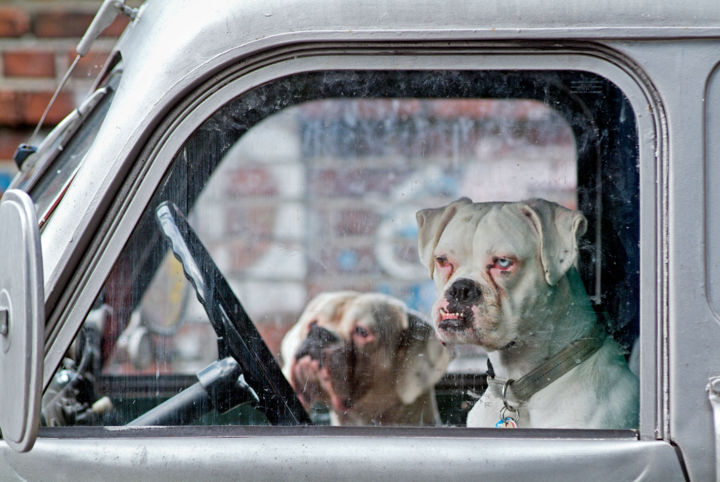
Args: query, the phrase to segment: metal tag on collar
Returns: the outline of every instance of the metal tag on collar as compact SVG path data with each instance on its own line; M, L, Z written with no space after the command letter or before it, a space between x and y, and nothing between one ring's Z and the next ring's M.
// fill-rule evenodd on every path
M504 418L501 414L501 419L495 424L495 428L512 429L514 429L518 427L517 422L514 418L509 416L505 417Z
M509 408L503 407L500 412L500 420L495 424L495 428L499 428L512 429L518 428L518 422L519 414L517 410L513 407L509 405ZM510 413L510 415L507 414Z
M503 407L500 412L500 420L495 424L495 428L508 428L513 429L518 428L518 422L519 414L518 410L507 402L507 387L515 381L512 379L508 379L503 386L502 395Z

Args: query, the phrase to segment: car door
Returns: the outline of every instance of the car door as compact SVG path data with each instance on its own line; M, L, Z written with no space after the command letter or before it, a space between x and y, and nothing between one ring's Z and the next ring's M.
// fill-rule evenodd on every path
M484 45L411 45L387 43L355 49L341 43L315 48L283 47L268 55L240 59L201 84L153 129L87 253L61 320L63 332L78 333L67 351L54 350L45 365L57 366L43 399L44 425L30 454L4 453L10 467L25 478L42 478L50 467L74 476L110 479L142 478L393 479L483 478L502 481L530 477L558 480L682 476L673 447L656 437L661 423L655 361L659 352L655 246L658 194L652 187L657 174L655 137L640 137L639 132L656 128L647 99L649 87L622 68L624 61L583 44L555 53L528 45L499 50ZM435 393L442 426L329 427L328 406L302 407L279 372L281 340L310 300L319 293L338 290L381 292L397 298L416 311L427 314L437 293L417 259L415 211L448 203L463 195L478 201L503 201L541 197L584 212L589 229L581 245L578 269L601 322L630 355L639 352L640 418L635 430L585 430L465 428L465 416L486 386L486 353L474 347L458 347ZM240 365L251 395L228 403L210 393L209 402L185 399L211 363L228 357ZM158 425L143 417L160 406L177 415ZM217 312L229 313L230 324L218 329Z

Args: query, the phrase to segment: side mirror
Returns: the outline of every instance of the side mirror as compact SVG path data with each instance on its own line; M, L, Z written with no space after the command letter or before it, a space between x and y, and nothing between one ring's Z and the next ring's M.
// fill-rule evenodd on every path
M0 203L0 244L3 248L0 254L0 429L3 439L14 449L21 452L30 450L36 440L40 418L44 343L44 283L40 237L35 207L28 194L19 190L12 189L5 192Z

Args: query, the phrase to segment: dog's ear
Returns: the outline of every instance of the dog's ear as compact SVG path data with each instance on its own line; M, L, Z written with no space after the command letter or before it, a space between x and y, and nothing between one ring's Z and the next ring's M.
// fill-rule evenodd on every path
M408 326L401 335L398 349L397 366L397 382L396 387L397 393L404 404L411 404L423 393L435 385L443 375L451 357L449 352L436 337L433 328L417 313L410 311L408 315Z
M418 228L418 252L421 263L429 270L430 276L432 279L434 268L433 251L439 241L440 237L447 225L457 212L459 207L468 204L473 204L470 199L463 197L444 207L424 209L417 212L416 217Z
M554 286L567 272L575 264L578 254L578 237L584 234L587 228L587 221L584 215L579 211L568 209L557 204L541 199L534 199L520 204L520 209L523 215L530 221L537 231L539 236L541 261L545 272L545 277L548 284Z
M301 323L296 323L284 336L281 345L281 357L283 364L282 371L289 383L292 379L291 377L292 363L296 352L300 346L305 336L304 328L306 327Z

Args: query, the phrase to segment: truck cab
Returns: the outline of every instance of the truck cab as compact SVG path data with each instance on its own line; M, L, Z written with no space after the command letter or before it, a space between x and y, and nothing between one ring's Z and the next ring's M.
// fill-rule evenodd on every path
M720 143L713 134L720 124L720 11L712 1L682 2L611 1L546 4L531 1L351 2L345 0L237 2L225 0L167 2L148 0L136 10L104 2L133 16L87 98L25 160L0 205L0 236L9 248L0 253L0 428L2 432L0 475L5 479L82 478L203 479L514 480L530 477L558 480L709 480L720 475L720 325L720 219L714 209L720 202ZM440 426L331 426L327 406L304 407L280 371L282 338L314 295L337 289L386 293L427 315L437 292L417 257L416 211L465 196L481 202L543 198L583 212L589 227L580 241L577 269L600 322L622 347L640 386L638 425L632 429L503 429L465 427L466 414L487 387L487 353L473 346L459 346L435 390Z

